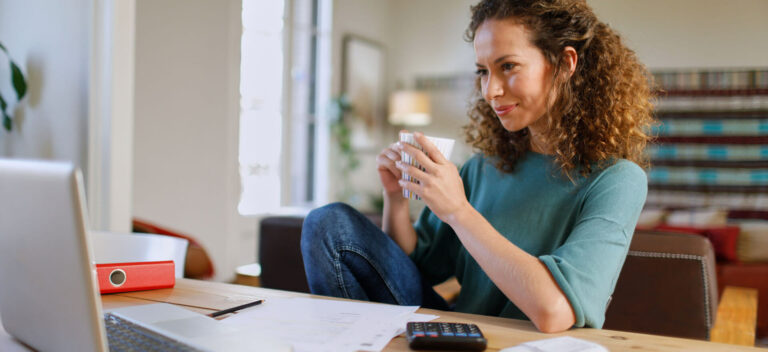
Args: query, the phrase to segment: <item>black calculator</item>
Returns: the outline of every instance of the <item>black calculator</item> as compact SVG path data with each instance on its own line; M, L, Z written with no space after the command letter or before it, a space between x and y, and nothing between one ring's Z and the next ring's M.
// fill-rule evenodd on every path
M453 350L480 351L486 349L487 345L487 341L478 327L474 324L438 322L407 322L407 327L406 336L411 349Z

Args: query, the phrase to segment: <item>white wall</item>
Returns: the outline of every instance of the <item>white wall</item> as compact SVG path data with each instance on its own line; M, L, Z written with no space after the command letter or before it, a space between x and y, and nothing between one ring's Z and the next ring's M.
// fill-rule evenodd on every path
M765 67L768 63L768 41L765 37L768 32L768 0L754 0L723 1L715 0L657 0L637 1L587 0L600 19L612 26L624 37L629 47L636 51L641 60L650 68L690 68ZM392 15L390 19L393 41L391 51L391 66L393 79L406 82L416 75L439 75L473 71L474 56L471 46L461 39L469 20L469 8L477 0L392 0Z
M588 0L600 19L607 23L623 35L629 47L635 50L641 60L651 69L674 68L719 68L764 67L768 65L768 0L738 0L732 1L710 0L677 0L673 1L659 0L629 1L601 0Z
M474 69L474 54L471 44L463 40L464 33L470 18L470 7L478 0L392 0L393 14L390 18L391 36L397 39L392 43L390 64L392 84L399 82L407 86L412 84L415 75L443 75L464 72L472 73Z
M240 189L237 164L239 109L239 74L241 19L241 3L237 0L218 1L206 0L138 0L136 6L134 172L134 216L187 234L199 240L212 256L219 280L232 278L236 265L253 260L255 255L254 224L239 217L237 210Z
M131 231L132 205L132 170L134 103L134 88L135 0L100 0L93 3L93 14L91 31L89 95L88 144L87 202L91 229L127 233Z
M74 0L65 2L49 0L28 1L0 0L0 40L10 52L15 62L20 65L28 80L29 90L19 109L15 110L14 128L10 133L0 128L0 156L62 160L71 161L85 170L87 166L87 141L89 58L89 47L92 0ZM0 86L6 98L16 98L10 87L7 63L4 58L0 58Z

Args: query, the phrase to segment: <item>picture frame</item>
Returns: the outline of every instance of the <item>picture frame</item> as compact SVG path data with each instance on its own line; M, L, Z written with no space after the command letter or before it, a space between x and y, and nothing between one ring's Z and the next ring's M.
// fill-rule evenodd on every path
M381 144L386 119L385 114L386 107L385 54L383 46L377 42L354 34L343 35L341 91L347 98L352 108L350 116L345 116L350 133L350 139L351 147L359 152L368 152L377 151Z

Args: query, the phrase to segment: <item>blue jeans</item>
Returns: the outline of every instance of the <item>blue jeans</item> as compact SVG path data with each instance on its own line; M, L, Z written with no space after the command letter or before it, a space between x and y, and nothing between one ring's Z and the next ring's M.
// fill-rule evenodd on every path
M417 305L429 308L447 310L449 306L431 287L422 283L421 274L413 262L392 239L362 214L353 208L343 203L335 203L313 210L305 219L302 230L301 247L305 269L310 289L314 294L403 305Z

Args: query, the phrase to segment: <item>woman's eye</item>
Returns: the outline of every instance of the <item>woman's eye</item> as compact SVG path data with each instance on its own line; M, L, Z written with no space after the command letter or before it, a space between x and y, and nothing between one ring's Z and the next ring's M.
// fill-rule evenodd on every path
M509 63L505 63L501 65L501 67L504 71L508 71L512 70L515 66L515 64Z
M485 69L477 69L475 73L478 76L483 76L487 75L487 70Z

